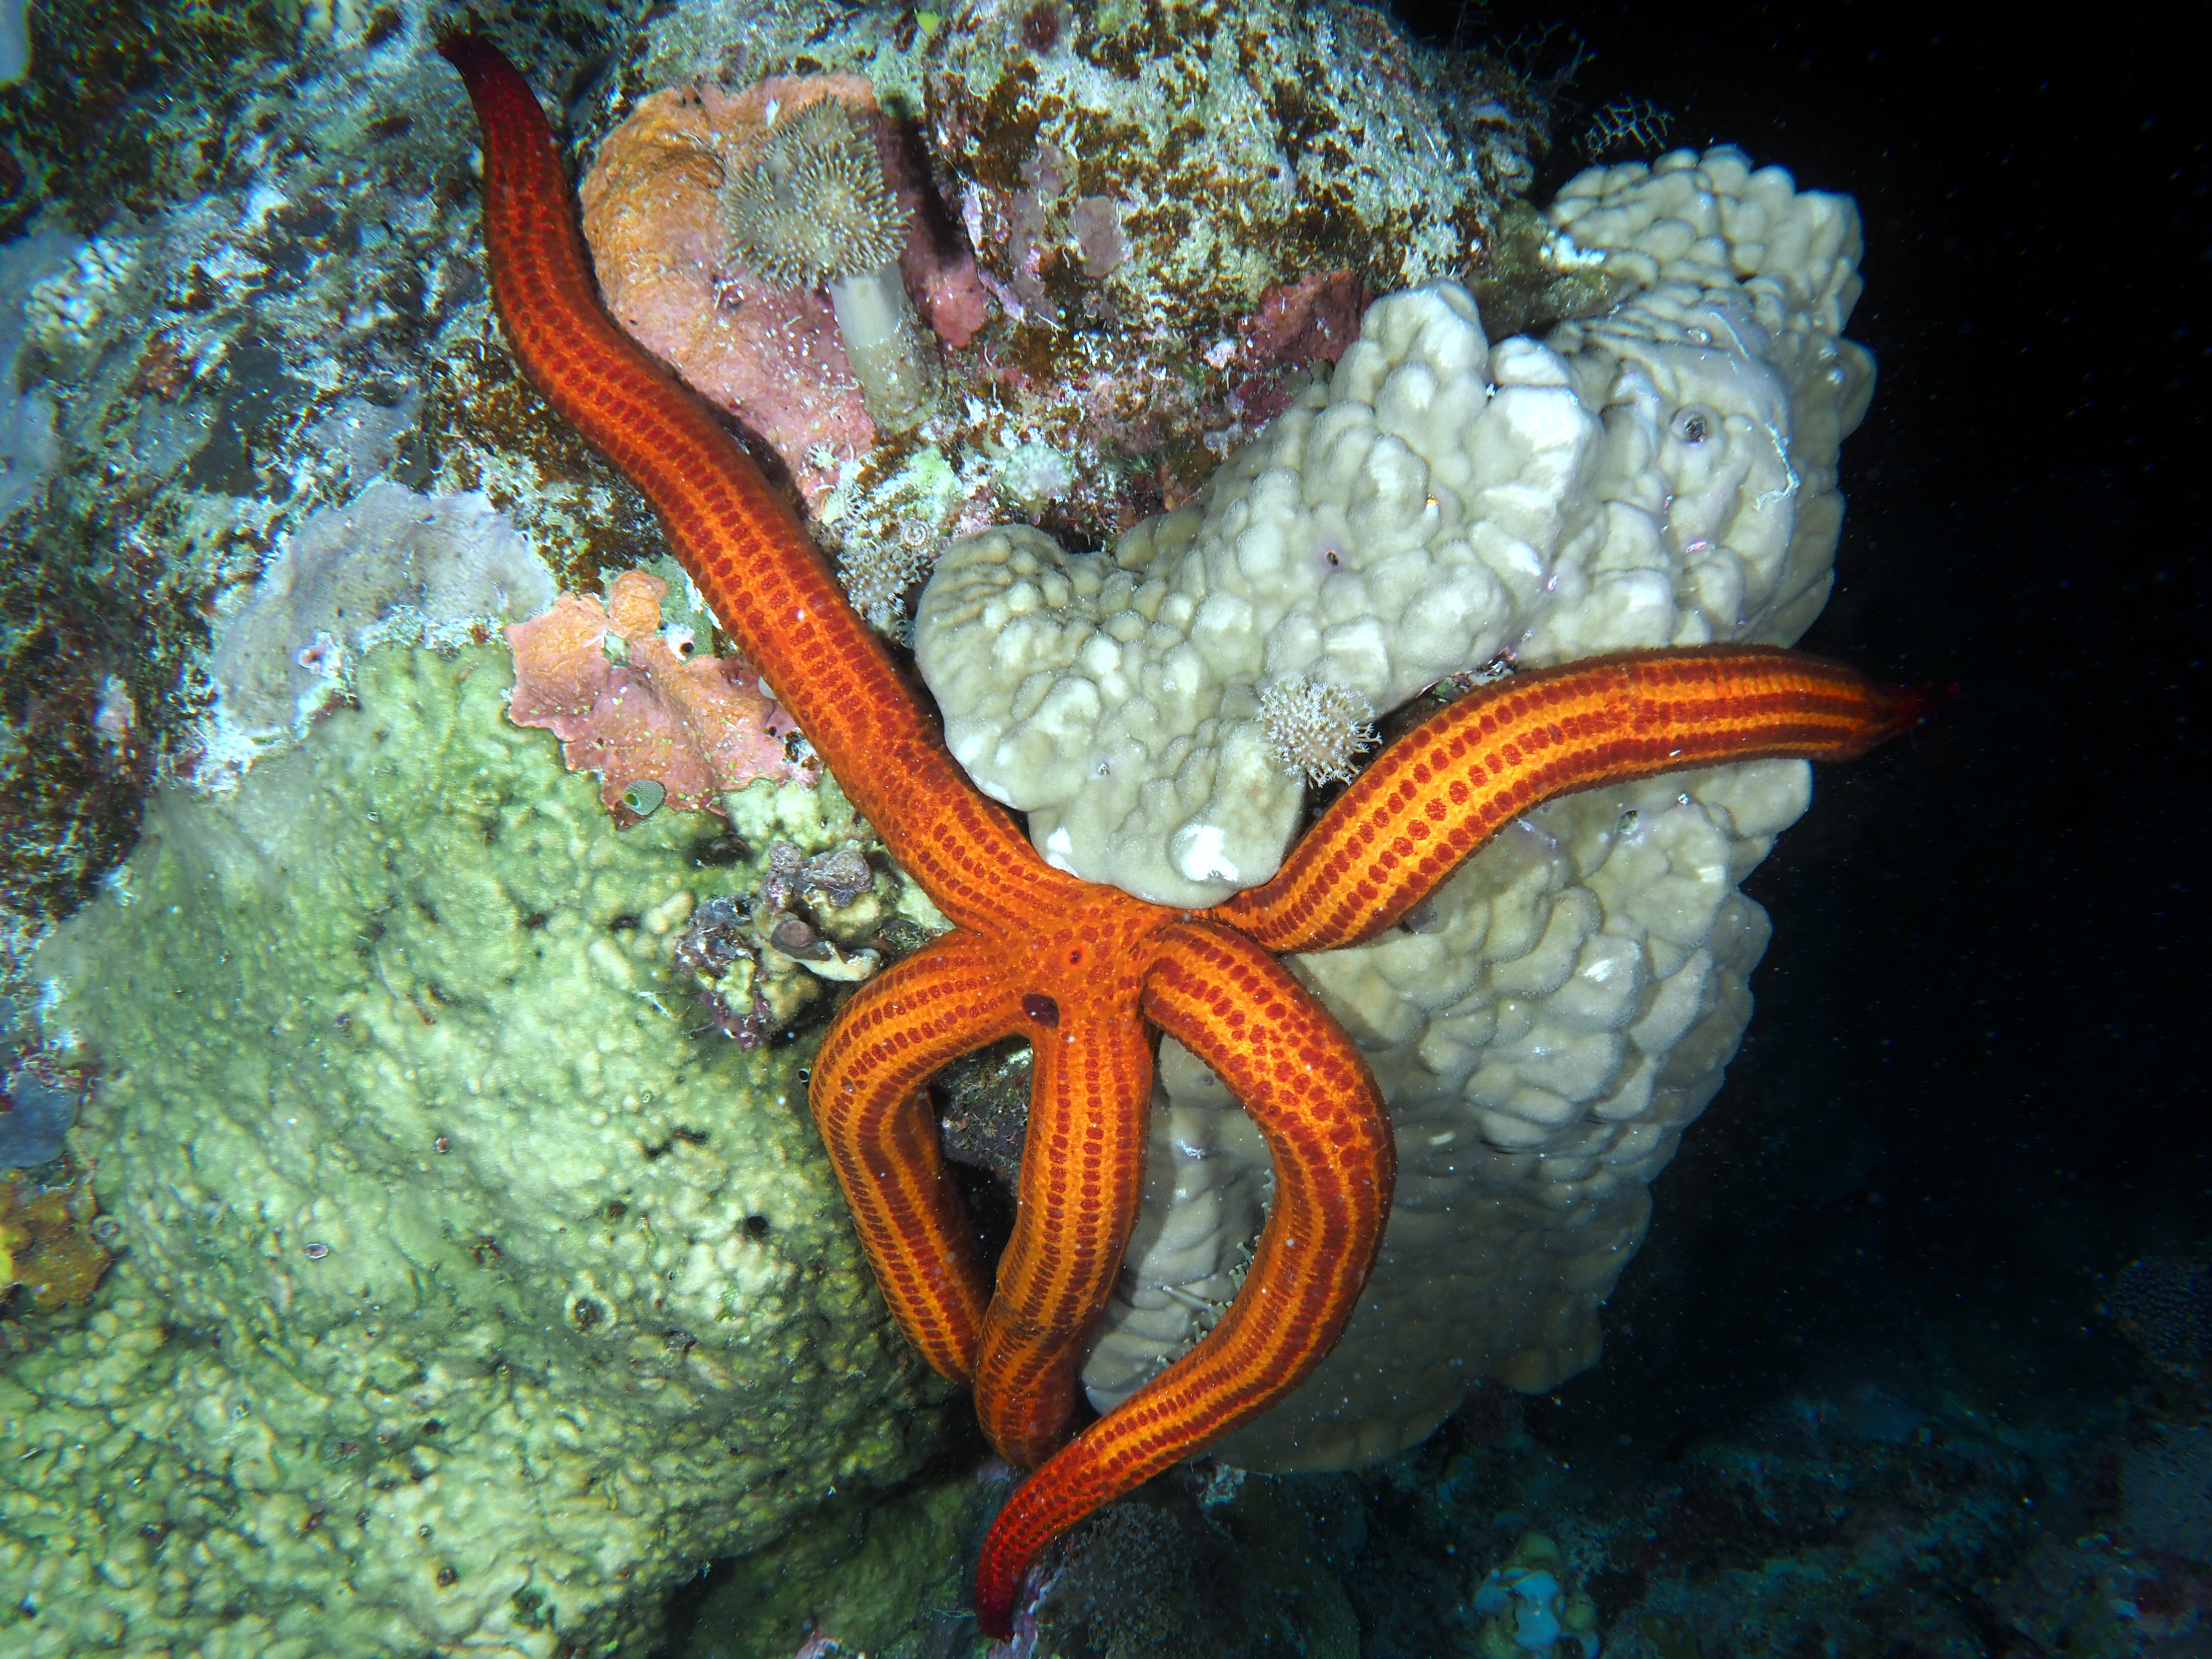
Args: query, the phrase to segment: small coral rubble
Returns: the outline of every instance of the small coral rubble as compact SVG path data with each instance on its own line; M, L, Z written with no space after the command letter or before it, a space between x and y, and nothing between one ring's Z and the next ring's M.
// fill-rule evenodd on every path
M748 898L712 897L699 905L674 947L674 964L694 976L714 1027L747 1049L793 1026L801 1013L818 1000L828 983L854 983L871 976L881 961L881 951L867 944L890 915L890 905L878 888L877 873L855 841L809 857L795 843L780 839L769 847L766 872L756 894Z
M607 809L625 823L647 815L631 786L647 780L664 787L666 805L680 811L720 810L717 795L760 779L807 783L819 775L819 765L789 719L742 659L684 654L690 642L664 635L659 608L668 585L659 578L632 570L615 578L605 603L589 596L563 595L546 614L505 630L516 664L516 689L508 713L517 725L550 729L563 739L563 757L570 769L599 774Z

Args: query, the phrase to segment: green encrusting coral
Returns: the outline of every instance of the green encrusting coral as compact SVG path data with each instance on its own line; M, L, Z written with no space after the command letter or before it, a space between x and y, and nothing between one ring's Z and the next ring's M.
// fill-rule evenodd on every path
M818 1510L769 1553L720 1565L690 1626L671 1650L682 1659L788 1659L815 1636L835 1644L835 1653L893 1659L946 1651L954 1632L971 1630L962 1567L963 1545L979 1530L987 1489L969 1474L952 1474L916 1482L894 1497L842 1498Z
M696 901L746 887L773 832L814 852L854 833L835 788L749 792L741 842L706 815L664 813L617 833L590 778L562 771L552 740L507 721L505 652L382 648L362 661L356 707L329 714L301 750L257 766L232 799L166 795L119 878L39 959L56 993L47 1024L100 1073L75 1133L119 1257L94 1304L0 1374L1 1647L12 1653L378 1656L464 1647L478 1655L642 1654L656 1636L660 1591L708 1559L763 1547L827 1495L900 1480L928 1455L945 1395L897 1338L869 1279L804 1106L806 1040L746 1051L712 1033L669 964L674 938Z

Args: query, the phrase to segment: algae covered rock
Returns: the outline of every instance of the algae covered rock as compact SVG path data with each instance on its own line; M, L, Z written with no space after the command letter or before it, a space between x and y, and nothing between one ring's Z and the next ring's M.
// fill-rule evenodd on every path
M54 987L49 1027L100 1074L74 1133L120 1258L92 1312L0 1377L0 1580L10 1584L9 1651L299 1655L643 1653L657 1635L659 1592L709 1559L761 1547L831 1492L901 1480L927 1455L943 1392L898 1340L868 1278L805 1109L805 1040L744 1051L711 1031L669 963L674 938L696 902L746 887L772 833L817 851L854 832L836 792L759 787L741 802L742 841L709 816L666 813L617 833L588 778L562 771L550 739L507 720L505 653L382 649L363 660L356 706L327 715L301 750L256 766L233 799L162 797L126 870L40 958Z
M986 1486L971 1475L955 1473L919 1480L887 1499L877 1493L825 1504L769 1552L720 1565L688 1630L670 1646L678 1659L786 1659L817 1641L822 1652L897 1659L960 1652L959 1637L973 1628L962 1571L964 1550L985 1518Z

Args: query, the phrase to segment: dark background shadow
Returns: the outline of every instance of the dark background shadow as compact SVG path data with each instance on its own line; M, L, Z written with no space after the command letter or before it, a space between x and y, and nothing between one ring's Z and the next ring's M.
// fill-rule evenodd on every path
M1607 1361L1530 1419L1565 1440L1674 1446L1775 1405L1795 1389L1859 1376L1911 1394L1950 1393L2025 1423L2112 1389L2114 1334L2094 1310L2108 1276L2138 1255L2212 1249L2212 1139L2203 1084L2206 603L2205 358L2212 291L2212 167L2184 43L2139 24L2130 38L2077 15L2064 31L1838 8L1616 6L1575 9L1571 22L1588 47L1537 201L1583 162L1571 142L1607 100L1641 94L1674 114L1670 145L1731 142L1813 186L1854 193L1867 222L1866 293L1849 331L1880 358L1881 389L1842 465L1849 506L1834 600L1802 644L1888 676L1959 684L1962 698L1925 731L1866 764L1822 771L1814 809L1747 885L1773 914L1776 941L1754 982L1759 1013L1727 1086L1657 1186L1654 1234L1609 1310ZM1557 12L1505 5L1475 13L1401 9L1417 31L1533 40Z

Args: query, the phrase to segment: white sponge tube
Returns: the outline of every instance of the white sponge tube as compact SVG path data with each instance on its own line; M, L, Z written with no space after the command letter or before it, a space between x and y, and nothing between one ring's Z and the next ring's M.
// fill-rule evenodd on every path
M917 427L935 406L936 363L905 292L896 258L871 270L830 280L828 289L848 359L871 416L887 431L900 432Z

